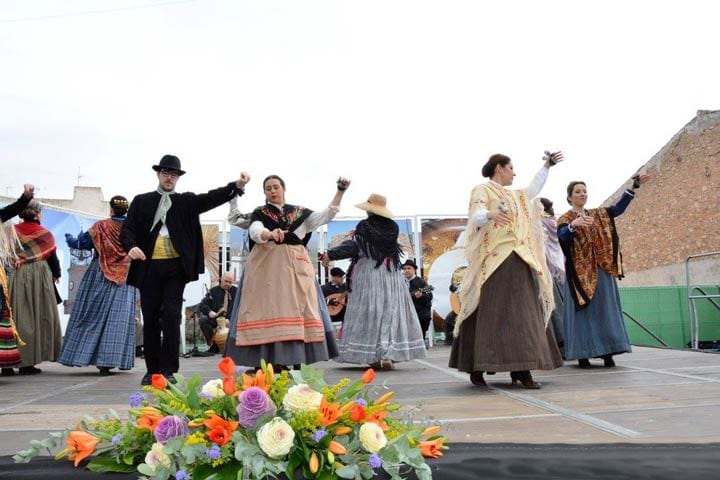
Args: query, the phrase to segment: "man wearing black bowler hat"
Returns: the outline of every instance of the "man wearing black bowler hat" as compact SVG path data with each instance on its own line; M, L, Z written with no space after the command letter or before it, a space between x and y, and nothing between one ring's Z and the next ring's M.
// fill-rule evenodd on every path
M150 385L152 374L164 374L170 381L175 382L173 375L179 370L179 352L181 311L185 284L197 279L200 273L204 272L204 254L200 215L244 193L244 187L251 177L243 171L237 180L203 194L186 193L175 193L175 186L180 176L184 175L179 158L173 155L164 155L158 164L151 167L156 171L159 184L156 191L140 194L133 199L121 231L121 242L132 261L126 282L140 290L143 319L144 351L147 372L142 381L143 385Z
M433 298L432 287L427 284L424 279L416 276L417 266L413 260L407 259L402 266L402 271L408 285L413 302L419 319L423 337L425 339L432 317L431 311Z

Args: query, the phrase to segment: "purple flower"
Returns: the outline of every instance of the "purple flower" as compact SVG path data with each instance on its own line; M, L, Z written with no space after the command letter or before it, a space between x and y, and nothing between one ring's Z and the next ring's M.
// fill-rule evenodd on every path
M210 394L206 392L200 392L199 396L207 400L212 400L213 398L214 397Z
M212 460L216 460L220 458L221 454L221 450L220 448L217 444L213 443L211 448L206 450L205 453L206 457L207 457Z
M369 458L369 464L371 468L376 469L381 467L382 465L382 459L376 454L371 454Z
M111 440L111 444L114 446L116 445L122 440L123 436L121 433L117 433L119 434L114 435Z
M189 474L183 470L181 469L176 472L175 475L176 480L190 480L191 478Z
M247 367L243 366L236 366L236 374L240 374L246 371L247 369Z
M238 399L237 411L240 425L245 428L252 428L259 417L265 414L274 414L276 411L276 406L264 390L258 387L250 387L242 392Z
M320 442L322 438L323 438L327 435L327 431L323 430L324 429L320 429L315 432L314 437L315 442Z
M133 393L130 397L130 407L135 408L139 407L144 400L145 398L143 393L137 392Z
M153 433L158 442L164 445L169 440L172 438L182 437L188 435L189 431L187 426L184 420L174 415L172 416L168 416L162 419L158 424Z
M362 398L360 398L355 401L355 403L358 405L363 407L367 406L367 401Z

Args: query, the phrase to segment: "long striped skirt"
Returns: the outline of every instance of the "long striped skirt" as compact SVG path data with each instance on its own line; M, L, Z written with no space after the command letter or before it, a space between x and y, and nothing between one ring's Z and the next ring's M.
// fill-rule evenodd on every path
M21 361L16 339L12 328L11 317L11 310L8 297L8 290L7 281L4 269L0 264L0 367L10 367L19 365Z
M224 355L230 357L239 365L257 367L262 359L276 365L310 364L336 357L338 352L330 317L306 250L302 245L255 244L248 259L234 303ZM243 332L243 337L238 341L238 331ZM292 331L286 328L287 323L293 325ZM250 329L243 330L244 326L254 324ZM297 329L301 323L307 328ZM303 338L308 333L312 338Z
M93 365L110 368L117 367L122 370L128 370L134 366L135 354L135 310L137 290L133 287L126 284L120 286L107 280L101 271L98 260L94 259L82 279L65 334L64 343L58 362L68 366L84 366Z

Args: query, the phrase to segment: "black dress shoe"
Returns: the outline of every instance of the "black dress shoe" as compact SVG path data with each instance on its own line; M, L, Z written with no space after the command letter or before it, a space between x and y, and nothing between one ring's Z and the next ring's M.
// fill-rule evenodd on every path
M102 376L109 376L113 375L113 371L112 373L110 367L97 367L99 371L99 375Z
M580 368L587 369L591 368L591 363L590 365L589 359L579 359L578 362L578 367Z
M487 385L483 377L483 371L475 371L471 373L470 374L470 380L473 385L478 386L487 386Z
M207 352L212 353L221 353L217 344L213 344L208 348Z
M3 376L13 376L15 373L13 369L14 368L2 368L1 371L0 375Z
M24 367L20 367L19 370L19 374L22 375L29 375L38 374L42 372L42 370L33 366L28 366Z
M612 356L613 355L605 355L600 358L603 358L604 362L604 366L608 368L612 368L616 366L616 365Z
M146 373L143 377L141 381L141 385L151 385L152 383L152 374L150 373Z
M174 384L178 383L177 382L176 378L174 377L174 373L165 373L167 374L163 374L168 382Z

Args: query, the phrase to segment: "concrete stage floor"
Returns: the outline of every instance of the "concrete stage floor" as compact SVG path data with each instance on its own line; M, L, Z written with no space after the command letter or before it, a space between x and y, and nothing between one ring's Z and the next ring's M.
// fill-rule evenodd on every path
M616 357L617 368L605 369L599 359L590 370L579 369L573 361L554 371L534 372L535 379L543 384L541 390L511 388L508 372L486 377L489 388L472 387L467 376L447 367L449 347L441 345L429 349L427 359L399 364L395 371L379 371L375 383L385 382L396 394L395 399L408 408L421 408L415 418L441 422L451 442L547 444L676 443L720 443L720 354L638 347L632 353ZM25 448L30 440L44 438L47 432L71 427L84 415L98 416L111 408L122 414L127 411L129 395L140 389L140 381L144 373L144 361L138 357L134 370L101 378L96 368L68 368L51 362L39 365L44 371L39 375L0 377L0 455L8 455ZM220 356L181 358L181 373L188 377L199 372L205 380L219 377L216 366ZM326 380L333 383L343 377L358 378L365 368L326 362L315 365L326 371Z

